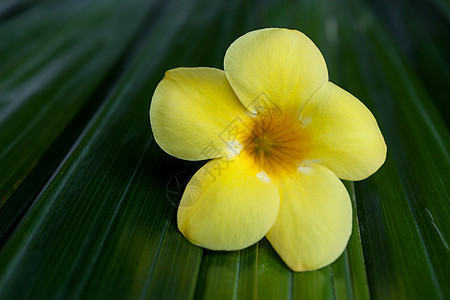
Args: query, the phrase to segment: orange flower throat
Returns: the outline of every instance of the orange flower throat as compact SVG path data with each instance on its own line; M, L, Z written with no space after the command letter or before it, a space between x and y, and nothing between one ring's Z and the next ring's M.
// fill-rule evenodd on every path
M243 151L246 155L250 156L257 166L261 168L272 180L296 171L297 169L305 159L308 151L308 137L297 116L282 114L280 115L257 115L253 120L249 131L243 136Z

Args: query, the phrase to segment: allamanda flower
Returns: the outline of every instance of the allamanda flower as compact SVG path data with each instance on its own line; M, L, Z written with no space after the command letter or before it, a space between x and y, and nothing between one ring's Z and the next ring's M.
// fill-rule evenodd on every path
M164 151L176 157L188 160L212 159L192 177L182 197L177 216L178 228L187 239L196 245L215 250L235 250L245 248L257 242L265 236L289 267L295 271L313 270L331 263L344 251L350 235L352 226L352 210L348 193L339 178L347 180L361 180L373 174L384 162L386 155L386 145L373 115L358 99L329 81L325 61L318 49L311 40L299 31L283 29L263 29L250 32L234 41L225 54L224 71L212 68L179 68L168 71L154 92L150 112L151 124L155 140Z

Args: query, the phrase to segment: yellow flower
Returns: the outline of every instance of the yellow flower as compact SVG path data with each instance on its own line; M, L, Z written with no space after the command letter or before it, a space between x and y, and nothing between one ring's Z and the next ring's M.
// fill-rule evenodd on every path
M265 236L288 266L295 271L313 270L329 264L339 257L345 248L352 229L352 210L348 193L339 178L347 180L361 180L373 174L384 162L386 155L386 145L373 115L358 99L329 81L325 61L318 49L311 40L299 31L272 28L249 32L232 43L225 54L224 71L212 68L179 68L168 71L155 90L150 109L150 119L155 140L164 151L176 157L188 160L212 159L195 174L188 184L180 202L177 218L179 230L193 244L213 250L235 250L245 248L257 242Z

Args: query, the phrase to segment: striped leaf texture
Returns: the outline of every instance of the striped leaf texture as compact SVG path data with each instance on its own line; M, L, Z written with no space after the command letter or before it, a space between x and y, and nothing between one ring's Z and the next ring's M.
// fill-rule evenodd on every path
M450 106L447 88L450 84L450 4L443 0L418 1L306 0L293 1L183 0L152 1L138 0L5 1L0 4L0 299L366 299L448 299L450 295L450 134ZM320 48L326 60L331 80L358 97L375 115L388 146L387 161L376 174L361 182L345 182L353 204L353 232L345 252L332 264L317 271L294 273L286 266L266 239L244 250L227 252L206 250L189 243L176 228L176 213L184 183L198 168L198 163L179 160L164 153L153 139L148 114L152 93L166 70L177 67L211 66L223 69L223 59L226 49L236 38L249 31L264 27L282 27L298 29L310 37Z

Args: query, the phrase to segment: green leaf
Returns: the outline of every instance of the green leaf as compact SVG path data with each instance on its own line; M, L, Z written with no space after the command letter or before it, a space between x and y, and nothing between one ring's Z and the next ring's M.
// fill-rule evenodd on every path
M448 245L449 227L444 224L450 210L448 201L449 173L449 159L447 150L450 141L448 132L438 113L415 76L405 64L395 47L386 34L367 11L364 19L358 19L353 15L354 20L365 24L352 31L355 26L348 21L350 17L343 19L343 39L348 40L348 48L341 52L347 54L345 60L349 67L348 84L352 82L360 83L356 95L363 99L367 99L367 104L373 108L387 142L389 155L385 166L368 180L356 185L357 199L362 198L359 212L362 216L362 227L370 226L365 231L368 239L378 241L367 247L367 263L376 267L368 269L371 292L378 297L394 297L399 293L409 297L428 297L434 294L435 298L444 297L448 279ZM386 280L390 283L389 288L382 286Z
M0 178L0 243L0 299L49 298L256 299L443 299L449 294L449 201L450 173L449 152L450 136L439 109L443 101L434 101L437 87L443 91L445 84L424 80L431 68L418 67L389 29L389 23L378 19L377 5L352 0L335 2L307 0L296 3L288 1L172 1L161 3L116 0L99 2L71 1L35 3L0 22L0 34L7 43L0 43L0 55L9 58L0 62L0 170L7 170ZM284 263L266 239L246 249L230 252L204 250L189 243L176 228L176 213L184 182L200 165L176 159L164 153L152 139L147 110L153 91L168 69L180 66L211 66L221 68L225 51L232 41L249 30L274 26L296 28L306 33L320 48L326 59L331 79L361 99L374 113L388 145L388 157L384 166L370 178L360 182L345 182L353 204L353 231L347 249L335 263L316 271L295 274ZM411 5L402 16L415 45L434 38L427 36L429 18ZM426 45L424 52L430 55L430 64L442 63L446 58L440 46ZM435 67L435 79L446 74L445 64ZM423 31L412 21L419 14L424 22Z
M26 16L38 13L38 17L12 20L2 27L1 35L6 37L7 45L0 50L11 58L1 67L0 94L0 169L9 171L0 178L0 205L4 204L20 183L30 172L45 152L85 103L95 96L94 92L120 57L134 33L145 17L149 4L142 6L131 5L121 1L95 2L83 8L75 7L75 15L71 6L62 5L50 10L50 23L43 17L47 6L37 6ZM63 23L58 28L39 31L45 25ZM28 28L16 35L17 29L22 27ZM31 39L31 47L24 47Z

